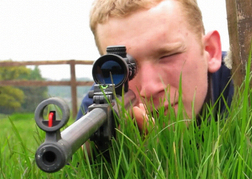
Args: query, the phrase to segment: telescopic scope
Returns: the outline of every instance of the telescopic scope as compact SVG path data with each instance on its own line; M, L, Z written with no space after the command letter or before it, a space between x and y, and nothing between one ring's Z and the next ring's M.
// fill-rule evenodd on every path
M128 90L128 81L129 81L134 78L135 75L137 71L137 68L135 59L128 54L126 52L126 47L124 46L108 46L107 49L107 54L104 55L99 58L94 62L93 67L92 73L95 83L103 85L110 84L115 84L115 88L116 92L119 92L116 94L121 94L123 85L124 87L124 91L127 92Z

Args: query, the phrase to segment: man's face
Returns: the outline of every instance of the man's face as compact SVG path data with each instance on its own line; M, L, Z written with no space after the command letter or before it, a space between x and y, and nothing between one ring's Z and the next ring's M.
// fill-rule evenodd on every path
M208 83L207 79L208 67L208 62L206 53L202 47L202 43L197 37L197 35L190 30L185 18L182 14L181 8L177 2L168 0L162 2L155 7L148 10L141 10L125 18L111 18L104 24L98 24L97 29L97 34L102 53L106 55L106 47L113 45L125 45L128 53L136 59L138 66L138 71L134 79L129 82L129 88L134 91L138 98L144 100L144 104L152 99L156 109L164 105L166 110L169 105L169 99L176 112L178 107L178 93L180 82L180 76L182 76L182 100L188 117L192 116L192 102L194 102L194 112L198 114L204 102L207 93ZM166 101L160 105L160 99ZM169 92L170 96L168 97L165 91Z

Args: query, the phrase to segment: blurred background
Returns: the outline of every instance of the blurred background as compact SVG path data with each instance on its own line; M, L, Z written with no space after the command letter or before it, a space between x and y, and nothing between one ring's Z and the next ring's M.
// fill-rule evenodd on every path
M94 43L93 36L89 28L89 11L92 4L93 0L84 1L82 0L42 0L11 0L5 1L1 0L0 3L0 61L8 60L17 61L30 61L65 60L75 59L76 60L95 60L100 56ZM212 1L198 0L198 3L202 11L206 32L212 30L217 30L221 33L222 47L225 51L229 49L229 40L228 36L225 1L213 0ZM25 74L29 76L37 74L37 79L52 80L70 80L70 70L69 65L42 65L37 67L33 66L26 66L32 71ZM46 96L59 96L71 101L70 87L51 86L47 87L41 87L42 92L38 93L39 89L34 89L35 92L34 97L44 93L43 98ZM91 69L92 65L76 65L76 78L84 80L92 80ZM83 96L88 91L89 87L78 87L78 105ZM0 100L5 92L11 89L4 89L1 87ZM28 95L32 95L31 91L26 94L22 101L27 101ZM3 76L5 72L0 70L0 80L4 80ZM1 105L0 111L7 111ZM36 106L37 101L31 105Z

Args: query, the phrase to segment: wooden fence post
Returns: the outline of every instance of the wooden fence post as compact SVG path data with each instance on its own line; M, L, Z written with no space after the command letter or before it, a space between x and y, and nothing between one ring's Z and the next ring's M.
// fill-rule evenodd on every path
M71 81L71 90L72 106L72 114L73 118L75 118L77 114L77 89L76 80L75 65L75 60L70 60L70 65Z
M227 18L228 22L228 26L230 45L231 52L232 68L232 72L234 76L233 81L234 79L234 84L236 87L240 87L244 79L246 72L246 70L245 72L249 52L251 44L252 34L252 0L226 0Z

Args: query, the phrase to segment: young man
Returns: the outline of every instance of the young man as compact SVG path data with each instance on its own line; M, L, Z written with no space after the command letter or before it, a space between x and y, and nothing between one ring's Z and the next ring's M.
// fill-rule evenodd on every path
M187 119L192 117L192 110L196 115L199 114L204 104L211 101L214 102L223 91L230 77L230 72L222 63L222 57L220 37L218 31L212 31L205 34L200 11L195 0L96 0L91 11L90 21L90 25L96 41L97 46L101 55L106 54L106 47L113 45L125 45L128 53L136 59L138 71L134 79L129 82L129 87L136 95L139 101L138 105L133 107L134 116L137 122L139 129L142 130L146 114L144 105L153 102L157 111L164 104L167 113L169 103L168 98L170 99L171 105L174 109L176 114L178 106L178 93L181 74L182 76L182 99L186 114ZM232 86L229 86L223 94L228 101L230 105L233 90ZM77 118L82 116L83 107L86 109L88 105L92 104L91 100L85 97ZM165 91L169 91L169 97L167 97ZM194 109L191 108L194 101ZM165 101L161 105L160 101Z

